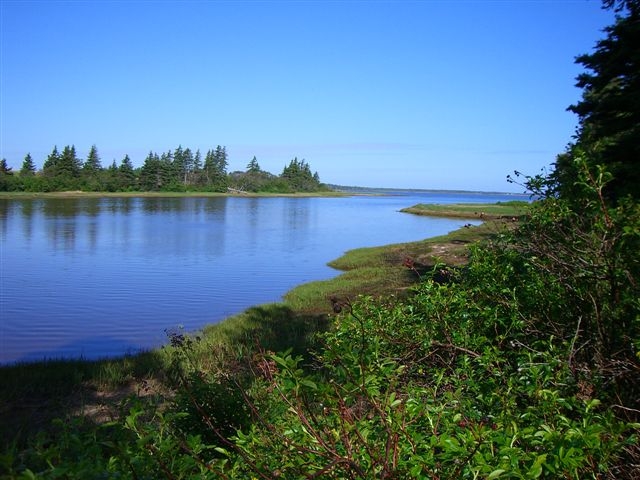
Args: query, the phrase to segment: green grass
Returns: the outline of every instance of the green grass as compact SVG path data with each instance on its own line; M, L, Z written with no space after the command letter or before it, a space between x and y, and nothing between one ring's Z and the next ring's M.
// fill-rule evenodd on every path
M433 216L454 218L485 219L519 218L528 212L529 203L524 201L509 201L489 204L419 204L401 210L402 212L428 216Z

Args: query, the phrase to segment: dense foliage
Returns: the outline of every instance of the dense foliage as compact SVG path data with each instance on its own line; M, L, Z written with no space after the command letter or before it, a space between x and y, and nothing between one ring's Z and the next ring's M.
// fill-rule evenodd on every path
M16 191L39 192L82 190L94 192L147 191L193 191L226 192L230 189L245 192L312 192L327 189L320 181L317 173L311 174L309 166L304 160L293 159L279 177L261 170L255 157L249 164L246 172L227 173L228 157L225 147L219 145L207 151L203 158L200 152L179 146L174 150L160 154L150 151L141 167L135 169L129 156L125 155L119 165L114 161L107 169L102 166L97 147L93 145L84 161L78 155L74 146L65 146L61 153L55 146L45 160L41 171L37 171L33 158L27 153L19 172L13 172L4 158L0 166L0 191Z

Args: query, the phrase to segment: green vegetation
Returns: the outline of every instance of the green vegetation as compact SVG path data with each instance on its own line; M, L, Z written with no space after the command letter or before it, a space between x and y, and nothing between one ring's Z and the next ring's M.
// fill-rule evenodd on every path
M246 171L227 174L228 158L226 148L219 145L214 149L208 150L203 159L199 149L195 153L189 148L178 147L160 155L151 151L140 168L135 168L127 154L118 166L115 161L106 169L102 166L97 147L93 144L84 162L79 158L74 146L65 146L61 154L55 146L45 161L41 171L37 171L30 153L25 156L21 170L16 175L3 158L0 167L0 192L64 192L68 191L101 192L220 192L235 191L241 193L251 192L284 193L329 191L320 181L318 173L312 174L308 163L294 158L283 170L282 174L278 176L261 170L254 156Z
M162 355L166 380L174 390L161 401L130 396L111 422L58 422L22 443L9 444L0 458L0 466L9 478L102 478L353 479L458 478L507 479L563 478L636 479L640 468L640 212L632 176L619 175L635 166L631 157L602 158L609 146L632 135L637 146L638 132L606 115L596 118L581 114L582 131L550 176L524 177L523 184L537 199L520 222L493 223L481 242L466 243L479 233L475 228L462 229L454 242L444 239L380 249L358 249L336 263L359 281L364 294L376 275L384 276L395 295L356 296L345 283L319 284L291 294L290 301L305 307L314 295L327 296L328 316L315 306L302 315L286 304L257 307L194 338L175 331ZM625 37L614 27L588 65L595 73L585 85L584 101L595 111L611 109L608 94L621 95L636 83L640 1L605 1L625 15L616 21L636 34ZM638 104L621 102L620 120L637 114ZM618 74L612 83L604 66L624 66L632 71ZM399 264L416 285L402 287ZM611 83L606 95L590 86L603 80ZM465 245L468 258L459 257Z
M402 212L428 216L435 216L451 218L484 219L519 218L526 213L530 204L524 201L511 201L507 202L498 202L494 204L419 204L401 210Z

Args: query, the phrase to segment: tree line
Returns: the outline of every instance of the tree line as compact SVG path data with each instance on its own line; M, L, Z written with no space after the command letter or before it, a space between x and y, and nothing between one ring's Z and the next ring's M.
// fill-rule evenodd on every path
M225 147L219 145L202 155L201 151L180 147L160 154L150 151L141 167L136 168L127 154L118 165L115 160L106 168L102 165L97 147L93 144L84 162L78 155L74 145L67 145L60 152L56 145L44 161L42 168L38 170L30 153L27 153L18 172L14 172L5 159L0 162L0 191L14 191L43 192L76 190L96 192L147 191L163 191L184 192L188 191L225 192L230 189L248 192L267 192L280 193L321 191L329 189L321 183L317 172L313 173L305 160L292 159L279 176L261 169L255 155L244 170L228 173L228 155Z

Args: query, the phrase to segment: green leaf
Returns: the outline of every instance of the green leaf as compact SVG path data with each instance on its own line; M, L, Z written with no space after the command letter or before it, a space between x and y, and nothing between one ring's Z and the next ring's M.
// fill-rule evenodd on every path
M317 390L318 388L316 384L310 380L309 380L304 379L299 382L303 385L314 390Z
M491 480L499 477L504 473L507 471L503 469L496 469L487 476L487 480Z

